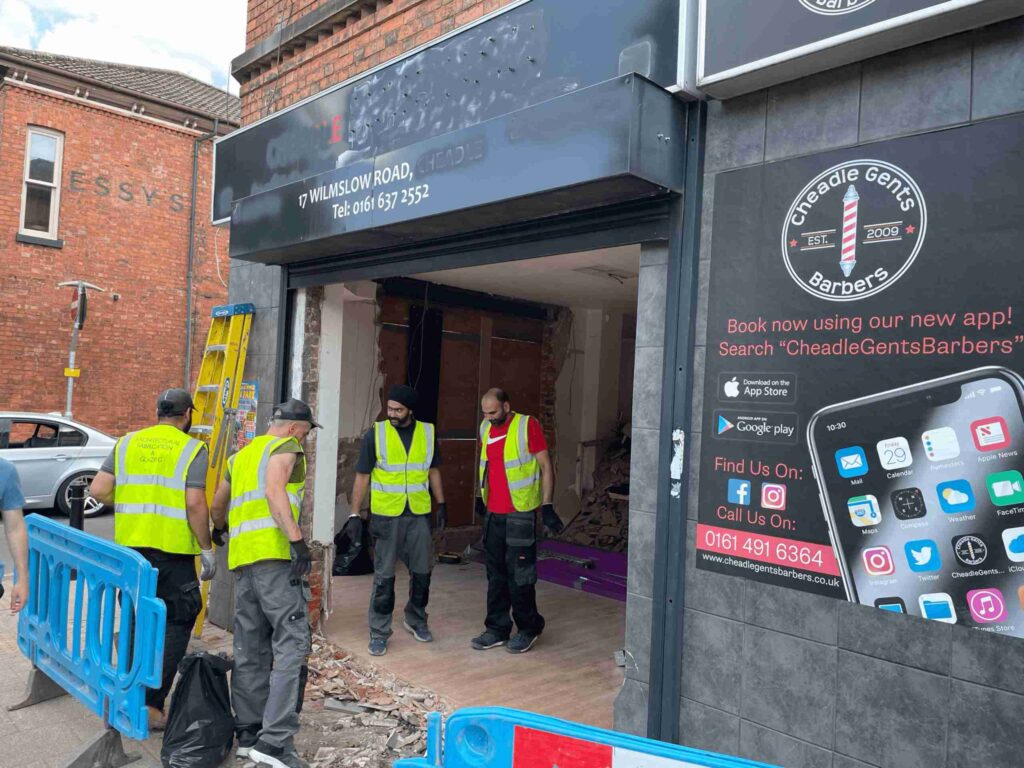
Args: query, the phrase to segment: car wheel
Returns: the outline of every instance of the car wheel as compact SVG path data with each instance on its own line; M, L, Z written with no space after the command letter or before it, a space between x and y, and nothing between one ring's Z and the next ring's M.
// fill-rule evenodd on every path
M71 488L81 486L86 489L83 507L83 517L88 518L102 514L106 510L106 506L89 495L87 489L96 473L91 471L74 474L63 482L58 491L56 499L59 512L70 517L71 507Z

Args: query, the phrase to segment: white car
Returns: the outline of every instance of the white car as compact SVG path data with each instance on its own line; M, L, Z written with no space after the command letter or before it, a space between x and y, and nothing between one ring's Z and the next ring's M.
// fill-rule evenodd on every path
M72 486L88 486L106 458L114 448L116 439L96 429L59 415L26 412L0 411L0 457L13 463L18 473L26 503L26 509L56 508L65 515L70 514L70 498ZM102 513L106 507L86 493L83 516L91 517Z

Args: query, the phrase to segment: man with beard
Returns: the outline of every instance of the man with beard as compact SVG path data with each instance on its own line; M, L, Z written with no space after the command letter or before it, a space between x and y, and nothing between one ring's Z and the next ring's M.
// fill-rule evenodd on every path
M156 597L166 602L166 622L161 687L145 691L151 729L163 729L166 721L162 710L202 605L195 569L195 555L202 557L201 581L212 579L216 569L210 531L208 507L205 494L208 459L206 444L189 436L194 406L188 391L174 387L161 393L157 401L157 425L121 437L91 483L90 495L106 504L114 504L115 542L140 552L158 571Z
M476 498L477 514L484 517L484 544L488 584L486 630L470 642L475 650L485 650L506 644L509 653L525 653L531 649L544 629L545 621L538 611L536 601L536 512L540 507L545 526L557 535L564 527L552 504L554 473L542 428L537 419L512 411L507 392L494 387L480 401L484 418L480 428L481 447L479 473L481 495ZM519 632L510 640L514 620Z
M370 531L374 546L374 580L369 609L369 653L374 656L384 656L391 633L396 564L401 558L410 573L409 597L404 610L404 626L420 643L434 640L428 627L426 610L434 558L430 523L431 495L437 504L436 529L442 532L447 522L446 507L439 468L440 460L434 425L415 419L414 413L418 399L416 390L402 384L389 388L387 399L387 420L378 422L364 435L351 498L351 509L360 513L369 488L370 492Z

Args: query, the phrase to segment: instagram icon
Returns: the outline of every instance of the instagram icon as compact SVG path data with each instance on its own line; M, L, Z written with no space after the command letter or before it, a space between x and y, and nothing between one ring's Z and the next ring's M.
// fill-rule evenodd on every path
M865 569L870 576L882 576L894 574L895 569L891 550L885 546L879 546L865 549L862 554Z

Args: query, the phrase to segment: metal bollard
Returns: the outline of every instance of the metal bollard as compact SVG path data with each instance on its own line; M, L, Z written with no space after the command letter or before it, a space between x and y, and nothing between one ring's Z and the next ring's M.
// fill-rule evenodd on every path
M70 507L69 522L71 527L80 530L84 530L84 501L86 490L84 485L79 484L75 484L70 487Z
M69 488L70 496L69 526L77 530L84 530L84 508L85 486L80 484L74 484ZM77 581L77 570L72 569L70 575L70 581Z

